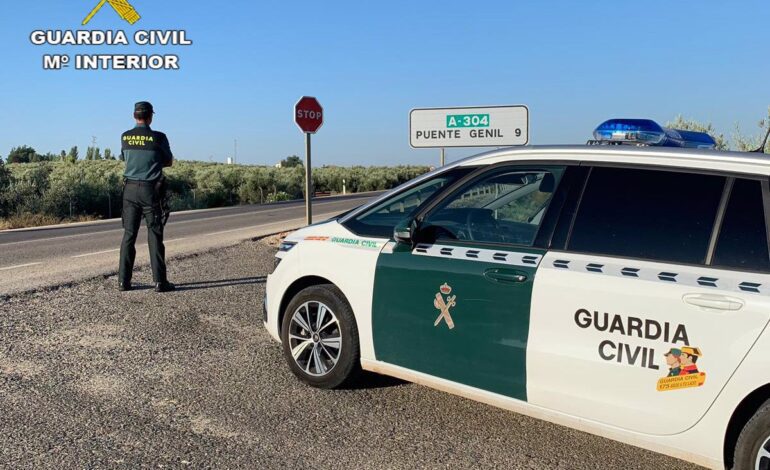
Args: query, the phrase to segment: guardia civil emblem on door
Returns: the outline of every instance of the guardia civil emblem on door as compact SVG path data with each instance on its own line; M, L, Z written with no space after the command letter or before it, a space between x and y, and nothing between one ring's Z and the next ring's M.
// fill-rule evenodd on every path
M141 18L140 16L133 6L126 0L101 0L93 9L85 19L83 20L82 25L87 25L100 9L108 2L112 8L116 11L121 18L133 25L135 23Z
M454 323L449 310L456 305L456 295L451 296L452 288L446 283L440 286L439 291L435 296L434 307L441 312L434 322L434 326L438 326L441 321L444 320L450 330L454 328Z

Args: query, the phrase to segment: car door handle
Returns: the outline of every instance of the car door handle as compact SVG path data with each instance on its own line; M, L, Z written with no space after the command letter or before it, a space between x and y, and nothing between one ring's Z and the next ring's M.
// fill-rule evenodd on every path
M516 270L492 268L484 271L484 276L489 280L502 283L522 283L528 280L526 273Z
M683 301L691 305L705 308L713 310L730 311L735 311L739 310L744 306L745 302L738 298L714 294L698 294L693 293L683 295Z

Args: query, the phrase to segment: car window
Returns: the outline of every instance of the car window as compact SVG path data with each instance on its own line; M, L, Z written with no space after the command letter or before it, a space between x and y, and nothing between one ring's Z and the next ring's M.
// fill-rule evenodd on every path
M712 264L716 267L732 268L766 272L770 272L770 256L768 252L767 234L762 195L761 183L755 180L737 179L734 183L721 228Z
M393 231L397 223L414 214L441 189L453 183L463 176L471 172L475 168L463 167L447 171L387 199L356 217L346 222L345 226L356 234L389 238L393 235Z
M426 217L423 223L425 229L431 231L435 240L466 240L491 243L507 243L530 246L534 241L539 227L564 168L531 170L517 168L496 171L472 183L444 201Z
M571 251L692 264L704 264L725 181L725 177L719 176L667 171L620 168L594 167L591 172L574 223L568 246Z

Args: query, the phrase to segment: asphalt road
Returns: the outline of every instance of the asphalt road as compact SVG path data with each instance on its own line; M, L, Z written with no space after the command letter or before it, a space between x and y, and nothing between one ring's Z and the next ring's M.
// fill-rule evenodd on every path
M276 249L250 240L234 246L180 258L169 267L180 288L177 292L156 295L149 287L151 276L146 267L134 276L141 290L121 294L114 289L116 277L101 277L56 290L9 296L0 305L0 468L367 468L644 469L695 469L685 462L422 387L370 374L354 387L336 392L309 388L294 378L286 366L279 347L261 327L259 308L264 294L264 283Z
M120 218L97 223L64 225L49 228L0 232L0 294L8 294L70 283L117 269L122 230ZM201 211L172 213L165 234L167 256L171 257L217 247L223 247L246 239L301 227L305 221L304 201L294 201L278 204L239 206ZM319 199L314 201L314 221L320 221L360 205L380 193L362 194ZM137 264L148 263L146 232L143 228L137 241Z

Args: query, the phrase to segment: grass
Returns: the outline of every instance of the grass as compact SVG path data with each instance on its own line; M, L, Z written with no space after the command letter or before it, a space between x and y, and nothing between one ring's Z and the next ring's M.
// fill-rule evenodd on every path
M26 214L16 215L5 218L0 218L0 230L37 227L42 226L76 222L83 222L99 220L99 218L92 216L78 216L71 218L66 218L62 219L54 216L38 214L30 214Z

